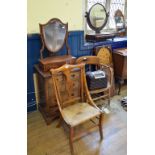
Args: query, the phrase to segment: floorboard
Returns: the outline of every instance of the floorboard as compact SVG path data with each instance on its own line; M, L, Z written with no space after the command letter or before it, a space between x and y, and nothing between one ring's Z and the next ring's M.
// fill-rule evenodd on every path
M103 132L104 138L101 142L100 139L99 132L98 128L95 128L92 133L85 136L74 142L74 146L75 154L78 155L126 155L127 153L127 112L122 108L120 104L120 100L122 97L127 95L127 92L126 87L122 87L121 90L121 95L117 95L112 98L111 103L110 113L105 115L103 122ZM27 117L27 154L30 155L70 155L70 152L68 136L67 134L62 127L58 128L56 128L56 126L58 122L58 120L53 121L52 125L47 126L40 112L36 111L36 112L29 113ZM77 127L77 131L80 127L81 129L89 126L91 122L86 123L78 128Z

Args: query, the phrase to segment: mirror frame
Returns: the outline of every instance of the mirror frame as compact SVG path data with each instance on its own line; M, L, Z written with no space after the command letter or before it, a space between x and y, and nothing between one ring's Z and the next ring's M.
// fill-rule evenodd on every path
M47 23L43 24L41 24L39 23L40 32L42 44L42 47L40 51L41 59L43 59L43 52L46 47L48 51L54 53L59 51L63 48L64 44L66 44L67 54L70 55L70 49L68 43L68 23L66 23L66 24L61 21L61 20L57 18L52 18L54 19L50 19ZM59 23L65 27L66 32L62 46L57 50L55 51L53 51L47 47L49 46L46 45L44 34L44 27L48 25L48 24L55 23L53 22L57 22Z
M109 14L109 12L108 14L105 8L102 4L98 3L97 3L93 5L92 5L90 9L89 8L89 12L88 13L87 11L85 16L88 24L91 29L95 31L95 33L100 33L100 32L105 26L108 20ZM95 5L101 5L103 8L105 12L106 16L104 23L103 22L102 26L98 27L93 26L90 20L90 13L91 11Z

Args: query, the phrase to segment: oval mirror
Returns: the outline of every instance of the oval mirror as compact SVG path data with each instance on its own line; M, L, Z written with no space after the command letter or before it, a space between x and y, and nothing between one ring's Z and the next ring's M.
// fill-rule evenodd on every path
M65 41L67 29L67 25L65 24L64 24L58 20L52 20L50 21L46 24L45 25L41 25L42 37L45 45L50 52L56 52L60 50L63 46Z
M99 32L103 29L107 22L108 18L108 13L107 13L105 8L102 4L98 3L97 3L93 5L90 9L88 13L86 11L87 24L88 22L89 27L95 31L97 33L101 33Z
M104 22L106 17L106 13L102 5L97 4L93 6L90 12L90 18L91 24L95 27L101 27L102 26Z

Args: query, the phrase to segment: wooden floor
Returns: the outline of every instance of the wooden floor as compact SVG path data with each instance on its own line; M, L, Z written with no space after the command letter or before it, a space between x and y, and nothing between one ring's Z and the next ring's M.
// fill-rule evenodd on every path
M84 137L74 142L74 146L75 154L78 155L126 155L127 153L127 112L123 110L120 104L120 100L122 96L126 96L127 91L126 90L126 86L125 88L123 87L121 91L121 95L117 95L112 98L111 105L110 113L105 115L104 117L103 124L103 130L104 138L101 142L98 130L98 128L95 128L91 133ZM63 127L57 128L56 127L58 120L53 121L52 125L47 126L40 113L40 112L36 111L28 114L27 127L27 143L28 141L27 147L28 155L70 155L70 150L68 136ZM89 122L80 127L76 129L82 129L89 126L91 122Z

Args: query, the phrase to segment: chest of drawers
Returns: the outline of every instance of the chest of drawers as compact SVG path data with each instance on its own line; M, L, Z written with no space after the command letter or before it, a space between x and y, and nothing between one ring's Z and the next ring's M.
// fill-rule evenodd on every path
M43 72L38 65L35 65L35 70L37 75L38 93L38 108L46 122L47 125L51 124L54 119L60 116L59 114L59 110L57 104L54 88L53 83L52 74L51 76L50 72ZM79 80L75 80L73 84L74 84L74 88L73 92L76 96L76 94L78 90L78 84ZM73 71L75 72L72 72L71 76L76 77L79 79L79 72L77 71ZM63 98L67 99L62 92L62 98ZM59 80L61 81L63 80L60 75ZM62 87L64 90L64 92L66 88L65 88L63 84Z

